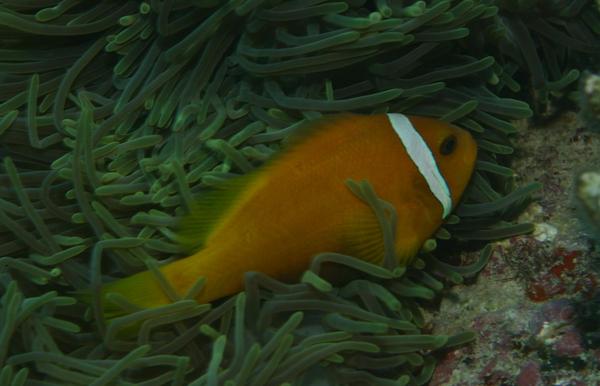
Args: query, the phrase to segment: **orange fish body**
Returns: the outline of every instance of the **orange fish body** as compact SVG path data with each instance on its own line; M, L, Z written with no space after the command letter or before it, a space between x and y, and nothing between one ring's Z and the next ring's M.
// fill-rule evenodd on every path
M219 195L213 195L205 204L225 207L221 213L205 220L202 213L191 214L197 218L186 232L191 235L196 224L204 247L192 255L161 267L162 272L179 295L183 296L199 277L206 277L205 286L197 301L207 302L241 291L243 287L243 274L248 271L259 271L282 280L296 280L308 267L312 257L321 252L337 252L352 255L379 264L383 259L383 242L377 221L370 208L349 190L345 183L348 179L369 181L378 196L394 205L398 214L396 241L396 252L400 263L407 264L418 251L424 241L432 235L461 196L473 171L477 146L468 132L444 122L429 118L391 114L366 116L347 114L317 121L306 134L273 160L250 175L232 183L230 189L237 190L237 194L222 194L227 203L219 202ZM150 272L146 271L106 285L103 292L117 292L140 307L152 307L170 302Z

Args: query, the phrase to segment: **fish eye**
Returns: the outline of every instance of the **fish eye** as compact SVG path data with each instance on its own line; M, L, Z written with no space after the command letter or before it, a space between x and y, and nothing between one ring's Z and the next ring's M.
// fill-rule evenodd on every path
M457 144L457 140L456 136L453 135L449 135L451 136L446 137L440 146L439 152L443 155L448 155L452 153L455 149Z

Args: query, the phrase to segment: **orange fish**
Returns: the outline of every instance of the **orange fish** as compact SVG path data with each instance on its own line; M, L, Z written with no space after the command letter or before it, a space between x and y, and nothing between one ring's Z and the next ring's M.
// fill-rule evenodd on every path
M322 252L339 252L377 263L383 260L383 240L378 222L370 207L350 191L345 183L347 179L368 180L379 197L393 204L397 210L396 253L400 264L408 264L426 240L433 234L461 197L473 171L477 150L476 142L467 131L436 119L398 114L364 115L343 114L315 121L283 151L256 171L226 183L227 188L206 194L183 223L185 235L194 235L203 247L192 255L162 266L160 270L178 294L183 297L200 276L205 277L205 286L197 300L201 302L209 302L243 290L243 274L248 271L259 271L281 280L296 280L308 267L312 256ZM139 307L156 307L170 302L151 272L146 271L105 285L102 293L116 292Z

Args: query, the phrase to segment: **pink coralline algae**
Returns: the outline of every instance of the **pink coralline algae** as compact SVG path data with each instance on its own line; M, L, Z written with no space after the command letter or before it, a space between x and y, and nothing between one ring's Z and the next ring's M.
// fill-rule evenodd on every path
M528 361L521 369L519 375L517 376L516 383L517 386L534 386L543 385L541 371L539 363L535 361Z
M552 346L554 354L561 357L566 357L573 358L577 357L583 353L584 349L581 335L577 329L573 326L569 326L560 332L560 336Z
M553 258L557 259L559 262L530 282L527 287L527 295L532 301L541 302L548 300L560 295L572 295L577 293L581 293L590 298L594 293L597 287L597 281L596 276L592 273L581 274L577 269L577 258L582 255L580 250L569 251L562 248L557 248L554 252Z
M573 303L567 299L561 299L548 302L543 304L540 311L536 313L531 322L535 338L534 346L537 346L543 354L552 356L558 358L578 358L585 350L583 340L581 334L576 325L575 309Z

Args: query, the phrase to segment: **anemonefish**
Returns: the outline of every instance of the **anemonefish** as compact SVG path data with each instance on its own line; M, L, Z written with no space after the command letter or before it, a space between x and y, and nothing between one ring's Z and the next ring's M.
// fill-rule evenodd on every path
M200 276L205 277L205 285L197 301L208 302L242 291L244 272L258 271L284 281L297 279L308 267L313 256L322 252L337 252L355 256L374 263L381 263L383 256L383 240L378 223L370 207L350 191L345 183L348 179L369 181L379 197L395 206L397 213L395 248L398 261L407 265L423 244L437 229L461 197L473 171L477 150L476 142L467 131L437 119L399 114L361 115L343 114L317 120L308 127L279 154L257 170L227 183L225 189L211 192L199 201L183 224L185 235L195 237L203 246L196 253L163 266L159 269L177 293L183 297ZM113 292L122 295L131 303L144 308L170 303L151 271L146 271L104 285L103 293Z

